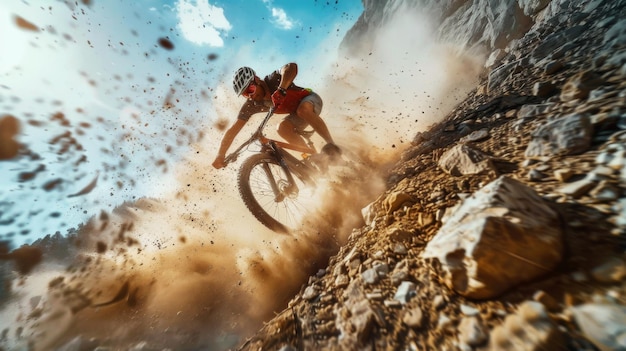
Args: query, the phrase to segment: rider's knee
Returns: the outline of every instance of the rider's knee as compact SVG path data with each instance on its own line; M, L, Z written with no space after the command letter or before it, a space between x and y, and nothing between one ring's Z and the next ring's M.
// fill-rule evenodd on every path
M320 118L318 114L316 113L312 104L307 102L308 103L302 103L297 107L296 114L301 118L302 118L308 122L313 118Z
M295 127L291 121L287 120L282 120L278 125L276 131L277 129L278 134L282 137L293 135L295 131Z

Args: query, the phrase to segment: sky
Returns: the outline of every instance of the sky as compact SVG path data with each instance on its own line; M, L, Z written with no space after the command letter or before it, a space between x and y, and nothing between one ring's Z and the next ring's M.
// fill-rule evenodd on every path
M316 80L327 63L335 58L340 41L362 12L361 0L317 1L229 0L225 1L193 0L84 0L80 1L16 0L0 3L0 118L10 116L20 121L20 129L14 140L25 146L20 156L0 162L0 239L19 245L58 231L62 234L103 210L111 210L123 202L145 197L158 197L171 187L174 169L193 144L202 140L217 120L230 118L237 101L230 86L231 75L238 66L250 65L262 76L288 62L298 62L300 79Z

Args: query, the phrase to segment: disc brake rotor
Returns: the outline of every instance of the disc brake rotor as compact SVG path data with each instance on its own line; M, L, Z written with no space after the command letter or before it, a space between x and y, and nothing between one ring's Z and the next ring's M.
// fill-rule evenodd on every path
M294 185L296 184L291 184L286 180L282 179L278 181L277 185L280 192L283 198L286 197L293 199L297 198L298 194L298 190L297 186Z

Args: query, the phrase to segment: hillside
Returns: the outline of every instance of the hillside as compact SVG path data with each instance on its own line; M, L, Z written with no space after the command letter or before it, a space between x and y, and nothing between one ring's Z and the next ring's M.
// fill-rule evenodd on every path
M58 232L11 251L7 243L0 245L0 349L39 350L467 350L625 350L626 245L626 0L567 0L363 0L364 12L344 38L329 80L319 72L325 104L324 115L338 140L355 147L344 152L362 155L368 169L347 171L340 179L326 178L323 189L312 202L319 208L297 232L286 235L267 230L249 213L236 193L237 165L218 171L209 166L217 141L229 121L221 118L205 128L184 122L178 145L190 145L191 152L176 151L181 160L167 169L177 182L161 198L139 198L97 212L66 234ZM232 91L216 90L215 101L229 105ZM9 139L17 135L14 118L3 119ZM76 144L71 133L63 133L58 148ZM178 121L182 115L171 105L168 93L165 109ZM71 127L62 115L53 115L60 125ZM51 213L59 212L55 202L45 202ZM98 176L85 189L71 195L92 191ZM144 167L152 177L166 174ZM24 180L34 178L35 173L21 172ZM190 138L187 127L194 130L198 138Z
M517 21L507 43L487 33L466 42L469 46L484 44L492 51L479 85L443 121L416 135L411 145L386 175L387 190L363 212L366 225L353 230L347 243L329 261L328 267L318 271L280 313L237 349L251 350L623 350L626 324L625 244L626 220L626 40L625 1L544 2L527 21ZM353 40L367 33L372 23L385 21L387 11L404 6L395 1L365 2L366 10L351 34ZM461 2L443 3L448 18L478 18L470 11L457 13ZM518 13L527 9L514 3Z

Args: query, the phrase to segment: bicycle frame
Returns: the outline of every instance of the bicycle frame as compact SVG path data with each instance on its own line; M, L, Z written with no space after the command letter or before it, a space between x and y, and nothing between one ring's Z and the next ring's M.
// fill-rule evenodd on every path
M225 163L234 162L245 148L254 142L258 140L261 145L262 146L274 145L281 149L287 149L303 153L311 154L316 152L312 147L304 147L273 139L266 137L263 133L264 128L274 113L274 109L273 106L257 129L248 140L241 144L237 149L227 156L225 158ZM273 147L274 151L277 148Z
M272 143L279 147L283 149L288 149L299 152L311 154L315 151L307 147L303 147L280 141L268 138L262 135L261 135L259 139L261 143L261 144L265 144Z
M315 149L311 147L303 147L280 141L269 138L263 134L263 130L274 113L274 108L272 107L267 114L257 129L248 140L243 143L234 151L224 158L226 164L234 162L243 151L251 144L257 141L261 144L261 151L266 151L270 150L271 152L284 170L290 184L294 186L294 180L292 174L292 170L296 172L312 182L310 174L314 169L304 164L288 153L282 150L286 149L309 154L315 153ZM280 191L274 184L273 189L277 199L280 197Z
M311 202L315 199L318 189L318 180L323 178L329 164L325 154L318 154L313 144L311 137L314 131L303 131L298 133L307 140L306 146L293 145L289 143L272 139L265 136L262 132L275 111L272 107L253 134L234 151L225 157L225 164L233 162L246 151L252 152L241 163L237 176L238 190L244 204L256 219L268 228L274 231L287 233L298 228L311 212ZM302 160L290 151L312 154L313 157Z

